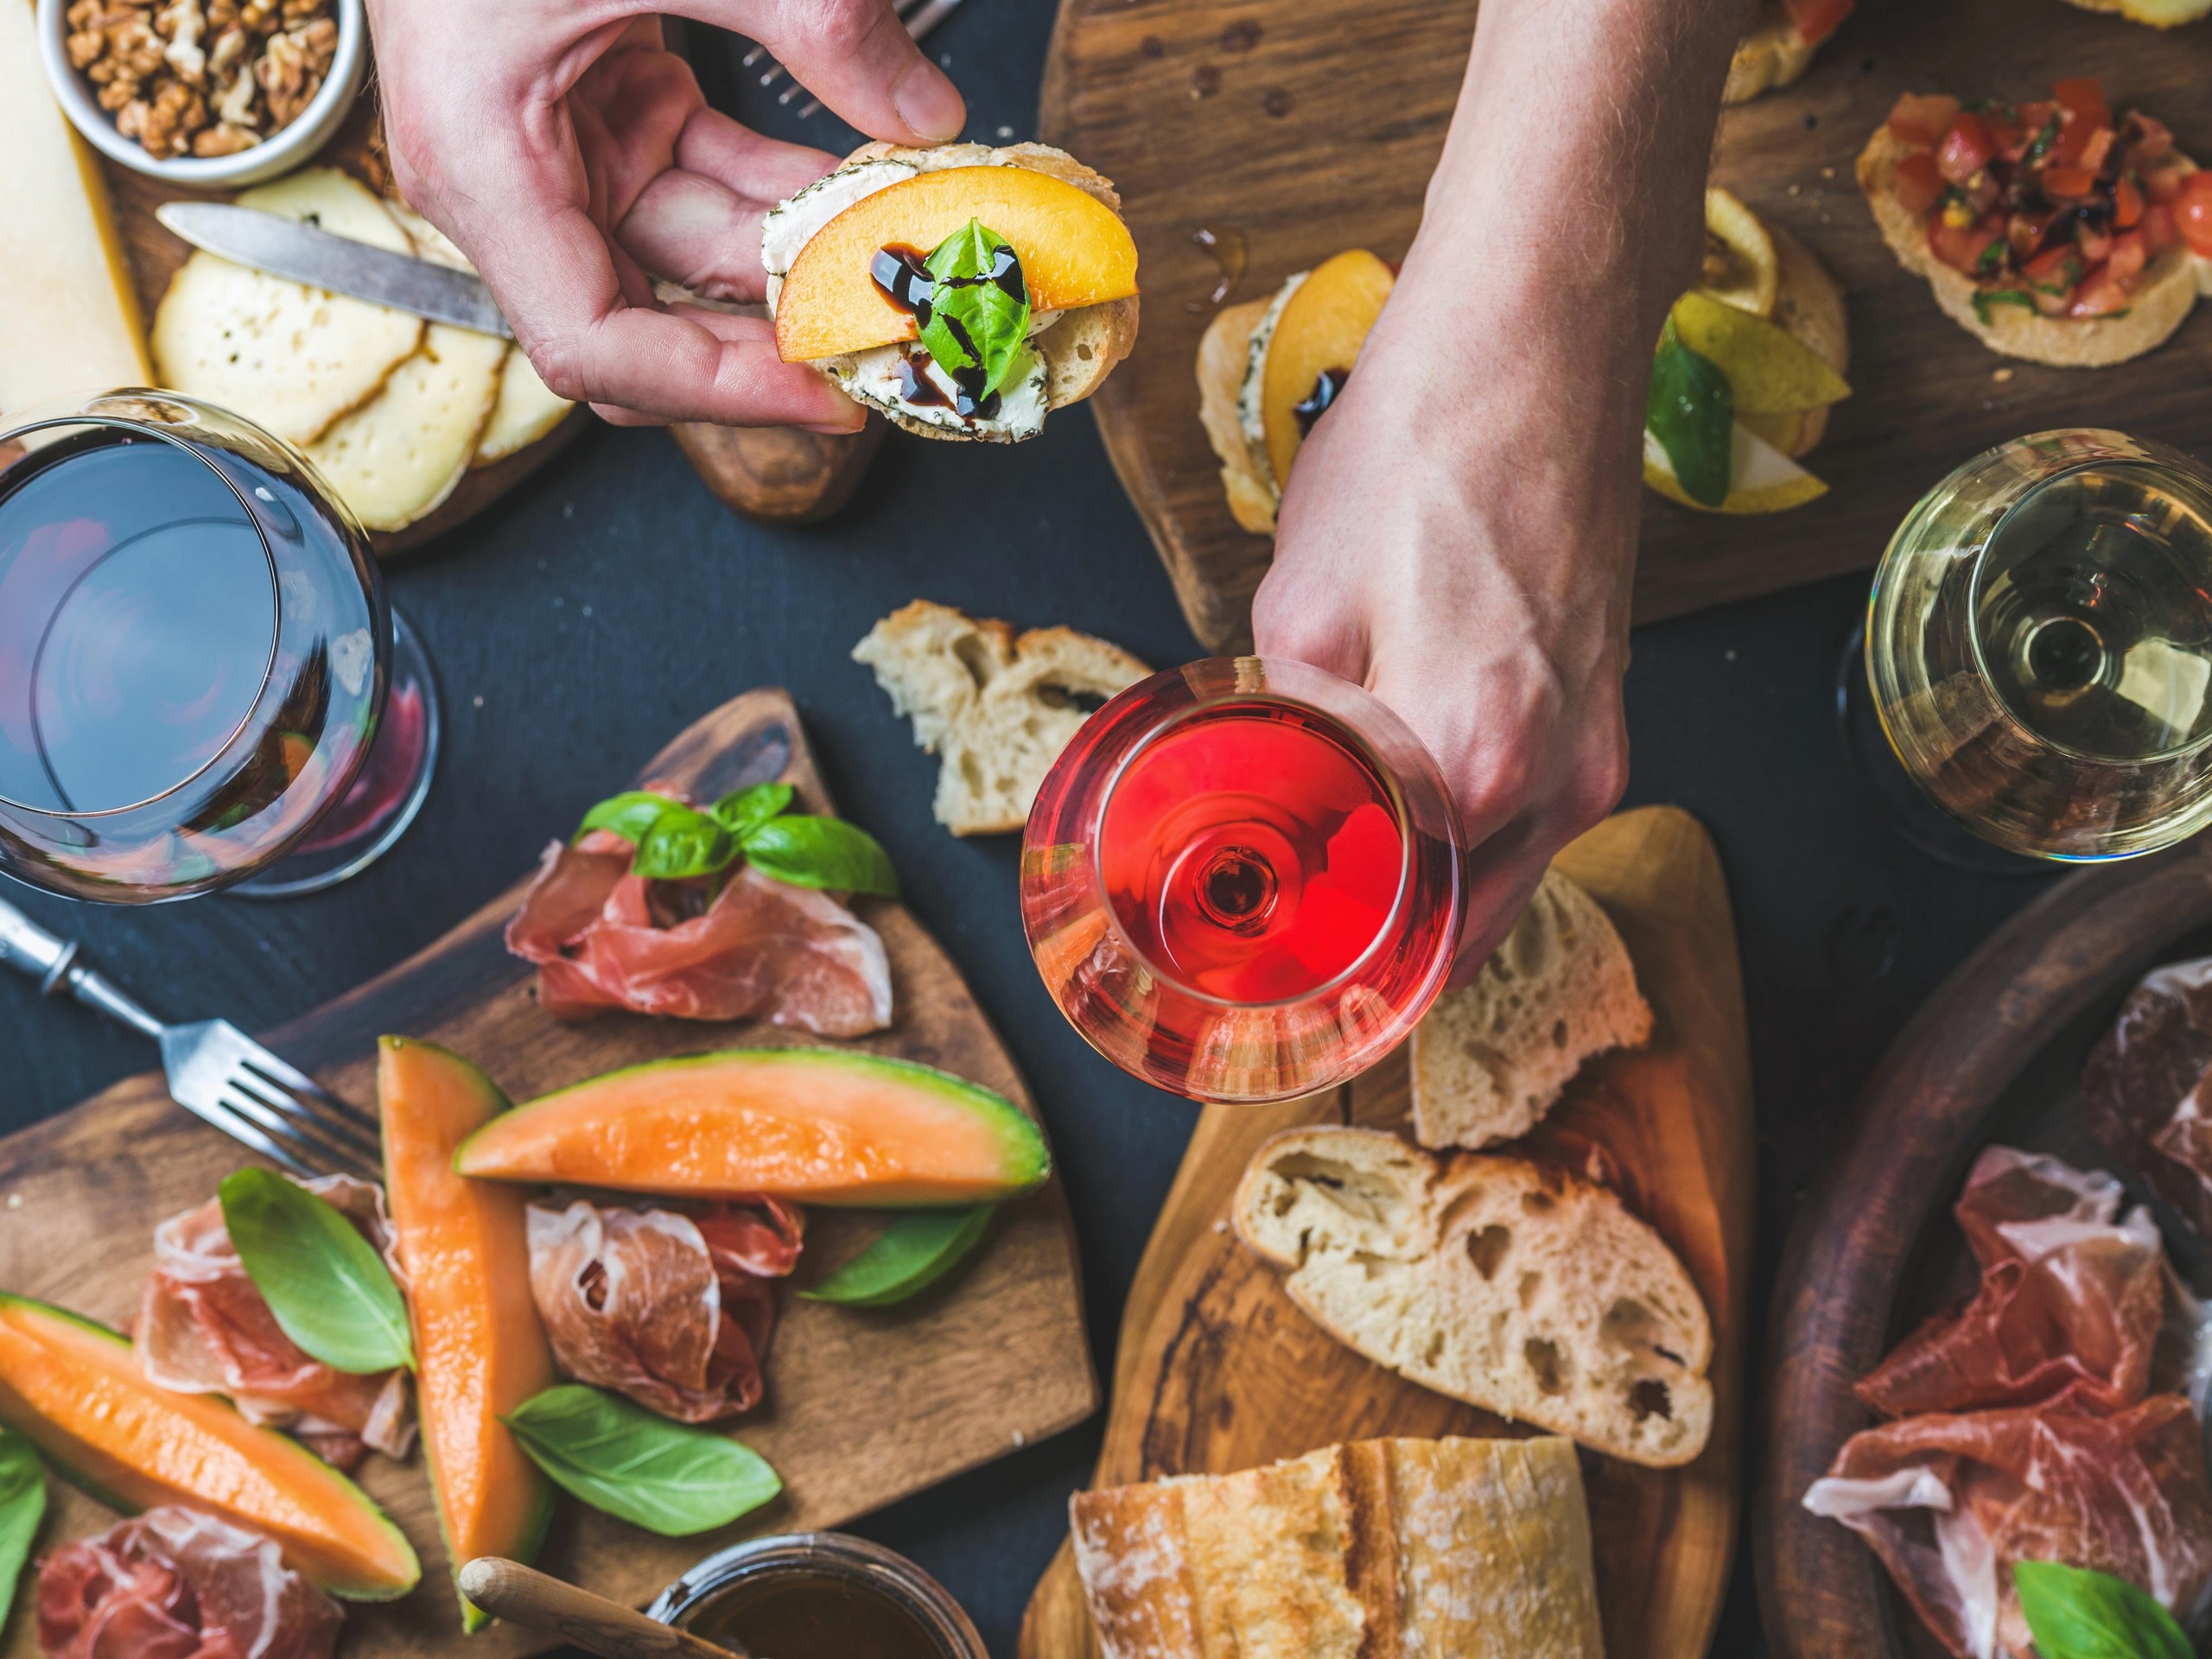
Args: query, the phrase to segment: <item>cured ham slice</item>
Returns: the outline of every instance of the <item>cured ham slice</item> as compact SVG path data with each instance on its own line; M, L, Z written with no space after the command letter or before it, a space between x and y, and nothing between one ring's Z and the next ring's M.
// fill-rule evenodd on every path
M2161 1394L2107 1415L2082 1409L2082 1383L2040 1406L1955 1414L1928 1414L1880 1426L1853 1436L1803 1501L1811 1512L1838 1520L1863 1535L1930 1630L1961 1659L2032 1659L2033 1646L2012 1583L2013 1562L2050 1559L2112 1573L2143 1588L2188 1624L2212 1603L2212 1489L2208 1486L2197 1422L2183 1398Z
M800 1255L804 1221L798 1210L768 1198L741 1204L688 1204L645 1208L598 1205L579 1198L563 1207L541 1201L529 1205L528 1227L532 1293L561 1370L578 1381L617 1390L655 1412L689 1423L704 1423L758 1405L766 1387L762 1370L776 1313L772 1281L790 1274Z
M1954 1212L1984 1274L1979 1291L1966 1306L1929 1320L1857 1385L1860 1399L1883 1416L2029 1404L2074 1388L2085 1408L2117 1410L2145 1397L2164 1317L2166 1268L2157 1224L2140 1206L2121 1217L2123 1187L2105 1172L2080 1172L2057 1160L1991 1146L1976 1160Z
M670 1017L716 1021L758 1016L824 1036L855 1037L888 1026L893 1007L887 958L878 934L829 894L770 879L747 865L716 887L713 880L652 880L629 874L633 844L608 830L594 830L575 846L550 843L520 911L505 929L508 950L538 967L541 1004L556 1018L575 1021L614 1007Z
M2164 965L2146 976L2124 1003L2117 1021L2089 1056L2082 1083L2082 1109L2094 1134L2200 1233L2212 1238L2212 957Z
M134 1339L141 1370L156 1385L181 1392L226 1394L251 1421L289 1428L334 1465L350 1471L371 1446L397 1459L408 1455L415 1432L404 1371L363 1376L340 1372L310 1357L288 1338L246 1272L227 1232L219 1198L164 1221L155 1231L155 1266L147 1283ZM382 1254L403 1288L406 1282L393 1253L393 1233L379 1187L340 1174L299 1183L342 1211Z
M35 1604L41 1647L57 1659L330 1659L343 1618L337 1605L283 1562L278 1546L270 1539L207 1514L179 1506L151 1509L99 1535L62 1545L40 1562Z

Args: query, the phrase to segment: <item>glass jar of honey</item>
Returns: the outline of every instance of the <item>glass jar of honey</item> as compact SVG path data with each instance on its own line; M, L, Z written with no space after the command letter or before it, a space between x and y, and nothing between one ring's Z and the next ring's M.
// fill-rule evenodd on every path
M744 1652L779 1659L988 1659L984 1645L965 1613L946 1591L913 1562L879 1545L846 1534L817 1532L769 1536L741 1542L699 1563L664 1590L648 1610L651 1617Z

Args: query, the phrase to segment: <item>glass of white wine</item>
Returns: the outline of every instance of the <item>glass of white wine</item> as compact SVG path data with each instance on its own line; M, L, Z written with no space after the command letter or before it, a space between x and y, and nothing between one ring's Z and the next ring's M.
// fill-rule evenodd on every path
M2212 822L2212 469L2170 448L2107 430L2067 429L2018 438L1969 461L1926 494L1897 530L1878 569L1868 611L1864 660L1874 709L1897 761L1929 801L1987 843L2032 859L2078 862L2135 856L2177 843Z

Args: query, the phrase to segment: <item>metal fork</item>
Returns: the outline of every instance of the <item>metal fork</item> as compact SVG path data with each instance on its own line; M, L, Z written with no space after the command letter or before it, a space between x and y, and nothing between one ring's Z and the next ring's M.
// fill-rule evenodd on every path
M904 21L910 37L919 42L961 4L961 0L894 0L895 11ZM770 57L766 47L756 42L741 60L741 67L749 71L765 60L769 66L759 77L759 85L765 89L789 75L785 67ZM794 80L776 99L779 106L787 106L804 88ZM797 112L800 119L809 119L823 108L818 99L811 99Z
M39 981L46 995L67 992L81 1002L158 1042L172 1098L207 1122L302 1177L338 1172L372 1181L381 1179L379 1126L373 1117L337 1097L223 1020L170 1026L156 1019L101 975L78 960L79 945L48 932L0 899L0 961Z

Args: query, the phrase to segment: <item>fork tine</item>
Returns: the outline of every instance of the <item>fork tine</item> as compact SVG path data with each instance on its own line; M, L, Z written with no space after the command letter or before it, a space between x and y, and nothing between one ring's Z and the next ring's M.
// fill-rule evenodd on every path
M245 1065L295 1096L324 1109L327 1114L357 1127L374 1139L381 1136L380 1119L334 1093L272 1052L255 1044L249 1044L242 1059Z
M273 1160L293 1173L310 1179L321 1172L266 1135L251 1121L243 1117L224 1103L212 1102L200 1104L181 1100L177 1103L220 1132Z
M382 1157L380 1130L366 1125L358 1113L320 1090L302 1090L289 1084L249 1058L242 1064L243 1072L278 1096L270 1103L281 1112L289 1106L334 1139L378 1161Z
M233 1075L224 1091L222 1103L285 1141L321 1165L374 1181L381 1175L358 1150L331 1135L315 1121L287 1110L282 1101L267 1098L250 1085L247 1079Z

